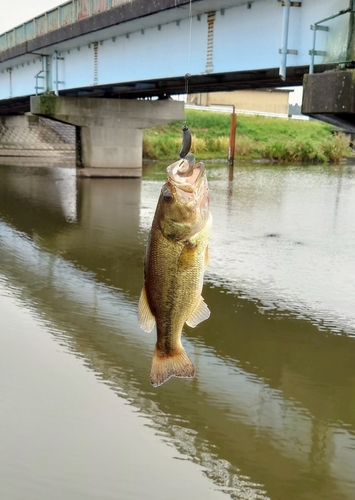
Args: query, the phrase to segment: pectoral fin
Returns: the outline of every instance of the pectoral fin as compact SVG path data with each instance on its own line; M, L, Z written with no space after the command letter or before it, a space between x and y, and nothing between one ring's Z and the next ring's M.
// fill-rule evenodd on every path
M209 262L209 250L207 246L205 256L205 266L206 268Z
M141 328L146 332L151 332L155 325L155 318L151 311L148 303L146 291L145 287L143 287L140 297L138 307L138 320Z
M186 322L187 325L193 328L203 321L209 318L210 314L211 314L209 309L201 295L199 303L197 307L192 314L188 319Z

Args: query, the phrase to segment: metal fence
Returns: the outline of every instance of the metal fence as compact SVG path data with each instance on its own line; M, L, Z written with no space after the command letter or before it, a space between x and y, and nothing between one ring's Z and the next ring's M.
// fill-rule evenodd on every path
M304 115L277 113L267 112L252 110L247 110L235 109L233 105L215 105L205 106L185 104L185 108L195 110L210 111L232 113L234 110L236 114L240 114L249 115L279 118L288 119L309 120L308 116Z

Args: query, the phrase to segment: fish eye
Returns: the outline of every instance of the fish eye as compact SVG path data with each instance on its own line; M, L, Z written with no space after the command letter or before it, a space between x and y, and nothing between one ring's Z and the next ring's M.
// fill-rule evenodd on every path
M162 191L163 200L168 203L172 201L173 197L171 192L169 188L167 187L165 187Z

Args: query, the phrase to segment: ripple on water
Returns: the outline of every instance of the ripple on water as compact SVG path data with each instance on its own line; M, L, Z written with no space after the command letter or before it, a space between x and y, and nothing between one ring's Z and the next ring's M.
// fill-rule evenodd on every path
M27 390L26 382L32 378L29 369L19 390L9 389L9 399L27 406L16 413L19 418L44 407L37 420L45 429L29 442L27 468L34 465L32 446L43 447L45 482L58 488L59 472L53 479L46 465L57 461L56 447L47 446L59 435L63 442L76 443L77 463L71 463L73 447L68 448L66 477L90 498L92 484L103 485L100 494L117 498L117 491L126 498L166 497L166 473L175 476L173 494L193 498L222 495L245 500L251 498L297 500L305 496L311 500L353 499L355 489L351 466L354 462L353 365L352 339L331 334L351 331L341 326L355 317L351 304L354 232L351 227L355 196L351 177L339 190L339 176L319 169L237 168L234 183L227 181L226 170L209 169L214 225L211 243L211 256L204 293L212 312L210 320L193 330L186 327L182 341L198 370L194 381L172 380L158 390L152 390L148 377L155 339L138 329L136 307L142 280L143 242L151 223L162 179L133 184L91 182L79 184L80 196L76 219L46 209L28 223L28 215L23 209L10 214L12 222L0 225L0 262L7 294L14 290L15 300L38 324L36 349L31 343L24 361L29 362L37 356L44 365L39 377L48 389L48 399L41 394L41 382ZM64 355L63 371L46 354L40 338L57 340L52 355L58 350ZM54 411L65 390L79 388L73 403L63 402L64 413ZM29 320L24 329L19 315L14 322L15 333L29 341ZM78 465L87 463L97 459L100 468L87 477ZM310 319L320 325L333 324L334 330L318 331L310 326ZM184 484L196 487L195 495L180 494ZM60 420L63 415L70 437L64 440ZM81 412L91 395L95 394L88 412ZM202 470L214 483L201 484ZM41 227L44 218L50 220L50 230ZM24 454L20 445L14 469ZM47 190L38 189L42 206ZM163 457L160 477L156 477L159 459ZM34 226L37 235L34 242L30 234ZM142 425L129 423L139 416ZM7 371L1 382L10 380ZM21 177L18 188L25 189ZM332 206L332 196L340 192ZM88 451L88 443L98 439ZM51 374L59 384L52 385ZM14 368L21 358L15 356Z

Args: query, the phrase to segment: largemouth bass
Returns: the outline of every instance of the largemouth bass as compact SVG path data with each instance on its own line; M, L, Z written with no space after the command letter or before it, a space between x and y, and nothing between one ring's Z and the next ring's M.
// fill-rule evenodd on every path
M141 328L149 333L157 325L157 340L149 379L154 387L160 386L172 377L189 378L194 377L195 369L181 343L181 334L184 324L194 327L210 316L210 312L201 295L203 284L204 271L208 260L208 242L212 219L209 209L209 196L207 179L204 166L201 162L195 164L193 155L189 154L186 158L175 162L167 168L168 177L161 191L150 232L144 263L144 286L139 300L138 313Z

